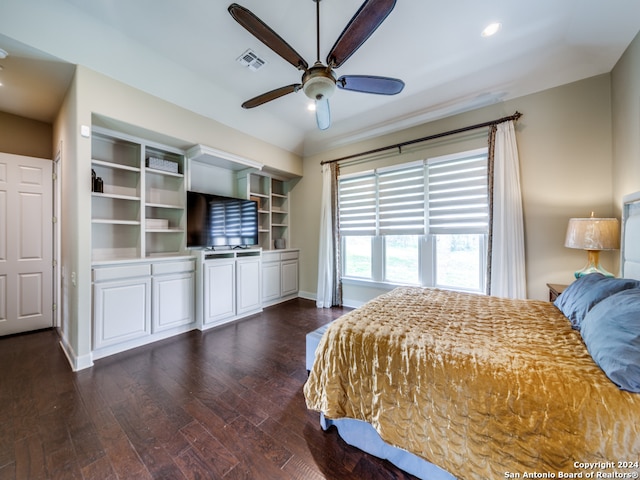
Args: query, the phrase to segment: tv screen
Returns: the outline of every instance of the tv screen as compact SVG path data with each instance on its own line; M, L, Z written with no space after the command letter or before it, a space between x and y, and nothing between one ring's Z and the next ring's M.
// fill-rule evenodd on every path
M258 223L257 202L249 200L222 196L191 191L187 191L187 247L191 248L236 247L244 247L258 244Z

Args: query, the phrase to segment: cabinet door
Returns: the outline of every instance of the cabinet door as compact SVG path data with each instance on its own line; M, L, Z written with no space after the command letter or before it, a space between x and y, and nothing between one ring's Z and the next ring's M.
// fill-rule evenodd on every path
M152 332L158 332L194 322L194 273L181 273L183 274L163 275L153 278L153 299Z
M281 263L279 262L262 263L262 301L265 302L279 298L281 289Z
M203 323L210 324L230 317L235 316L235 300L236 290L235 259L222 259L205 262L204 270L204 314Z
M99 348L116 344L145 336L150 334L151 304L150 297L151 281L149 277L140 278L94 284L94 348Z
M260 284L261 274L260 267L261 263L258 256L256 258L237 259L237 288L238 292L237 303L237 314L242 314L250 311L259 310L261 307L261 293Z
M298 292L298 260L289 260L282 262L281 273L281 292L282 296L292 295Z

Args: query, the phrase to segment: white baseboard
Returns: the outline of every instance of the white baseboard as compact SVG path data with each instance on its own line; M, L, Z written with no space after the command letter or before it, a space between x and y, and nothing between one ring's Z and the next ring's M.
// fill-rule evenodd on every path
M92 367L93 365L93 357L91 353L82 356L78 356L73 349L69 344L64 337L61 336L60 345L71 367L74 372L77 371Z
M315 301L316 299L316 294L314 293L302 291L299 291L298 294L299 297L302 298Z

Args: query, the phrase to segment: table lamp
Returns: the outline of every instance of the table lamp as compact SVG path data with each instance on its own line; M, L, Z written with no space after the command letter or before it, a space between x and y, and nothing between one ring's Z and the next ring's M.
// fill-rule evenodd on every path
M565 242L565 247L587 250L588 260L584 268L575 272L575 277L578 278L591 273L598 272L609 277L615 276L603 268L600 264L599 257L600 251L618 249L620 245L620 230L619 221L615 218L595 218L593 211L590 218L571 218L568 225Z

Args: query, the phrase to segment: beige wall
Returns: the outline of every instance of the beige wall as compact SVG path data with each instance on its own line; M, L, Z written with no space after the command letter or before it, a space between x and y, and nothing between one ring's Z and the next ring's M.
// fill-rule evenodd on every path
M525 227L528 294L529 298L548 299L547 283L571 283L573 272L587 262L584 252L566 249L563 245L568 217L587 216L593 210L599 215L612 215L611 107L609 75L603 75L434 122L412 129L304 159L304 176L292 193L293 227L292 243L301 248L301 290L311 297L316 291L319 208L321 189L320 161L482 122L513 114L517 110L524 114L517 124L517 135L520 158ZM425 150L424 157L456 151L457 147L450 141L441 142ZM345 299L360 302L377 292L345 287ZM466 136L463 149L486 144L484 134L476 138ZM603 265L613 268L612 256L603 255Z
M48 159L53 159L52 146L53 129L51 124L3 112L0 112L0 151L2 152Z
M631 44L612 71L612 106L613 164L613 200L617 215L620 216L622 199L624 195L640 191L640 33Z

